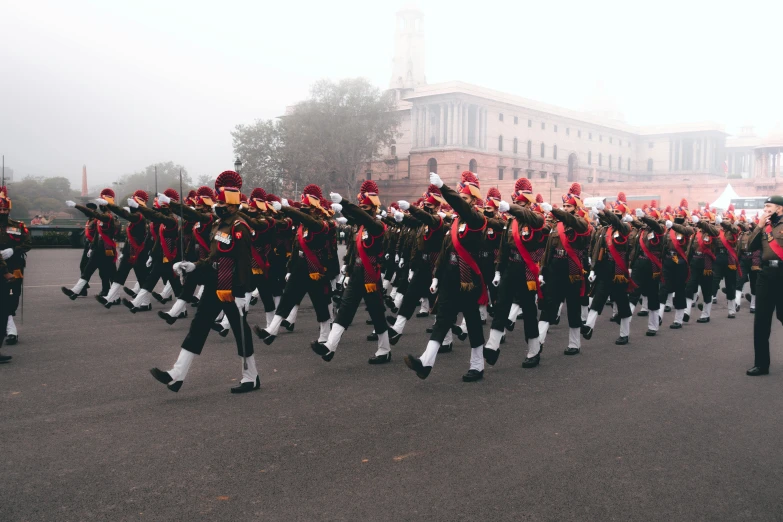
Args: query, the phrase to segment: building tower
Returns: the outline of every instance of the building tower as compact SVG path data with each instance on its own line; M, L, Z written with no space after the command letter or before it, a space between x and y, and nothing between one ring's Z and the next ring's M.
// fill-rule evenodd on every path
M423 13L415 8L406 8L397 12L395 39L395 54L393 60L393 70L389 89L411 89L426 84L425 73L425 47L423 25Z
M81 196L84 197L88 195L87 175L86 166L87 165L83 165L82 179Z

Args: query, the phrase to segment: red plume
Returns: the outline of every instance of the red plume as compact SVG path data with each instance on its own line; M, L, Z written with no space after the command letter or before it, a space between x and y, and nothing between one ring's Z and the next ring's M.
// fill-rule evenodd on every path
M515 184L515 192L522 191L532 193L532 184L528 178L518 178Z
M323 196L322 197L322 192L320 187L314 184L309 184L303 188L303 194L305 194L316 197L320 200Z
M733 212L735 211L735 207L733 203L731 204L730 204L727 211L729 212Z
M536 203L540 203L538 204L544 203L544 199L542 195L540 193L536 195Z
M265 202L266 193L264 189L262 188L254 188L251 193L250 196L251 199L257 199L264 200Z
M491 198L502 199L501 194L497 188L493 187L492 187L488 190L487 195L487 199Z
M626 196L624 192L619 192L617 197L617 201L627 204L627 200ZM573 194L574 192L572 191L571 193Z
M581 190L582 190L581 186L577 181L570 186L569 193L575 196L580 197L581 195Z
M658 207L658 203L657 200L652 200L650 203L650 207L656 208Z
M215 198L214 192L210 187L206 186L202 186L196 191L196 195L200 197L207 197L211 199Z
M142 190L138 190L133 193L133 198L137 198L147 202L149 201L149 197L147 192ZM2 193L2 189L0 189L0 193Z
M367 180L362 183L360 189L360 193L373 193L378 194L379 190L377 185L375 181L371 180Z
M679 206L683 208L687 208L688 207L688 203L686 199L684 197L681 201Z
M426 193L429 193L436 194L440 195L441 193L440 189L436 186L437 185L432 184L427 188Z
M216 191L222 187L232 187L237 189L241 189L242 185L242 179L240 175L234 171L229 170L221 173L217 178L215 182L215 187Z
M476 175L473 173L469 171L463 171L461 175L461 180L463 183L467 182L474 183L478 183L479 181Z
M269 193L267 193L265 197L265 201L268 202L281 202L281 198L273 194Z

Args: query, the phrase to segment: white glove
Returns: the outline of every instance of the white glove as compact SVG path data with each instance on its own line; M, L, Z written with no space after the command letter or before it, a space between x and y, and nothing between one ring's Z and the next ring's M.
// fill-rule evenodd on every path
M509 203L505 201L501 201L498 207L498 211L501 213L505 213L509 211L510 207Z
M437 174L431 171L430 176L430 184L432 184L439 188L442 188L443 184L444 184L442 180Z
M195 264L191 262L183 261L185 262L178 262L174 264L173 269L176 272L181 274L184 273L189 273L195 270Z
M404 258L400 258L399 261L398 266L402 269L405 263L405 262Z
M347 224L347 218L340 216L342 217L338 217L336 220L339 224L343 225Z
M387 213L384 209L382 212L381 210L381 214L382 218L388 217L387 216L388 214Z
M551 212L553 207L552 206L551 204L547 203L542 203L541 207L544 212L547 213Z
M694 224L698 224L700 220L699 216L695 215L692 215L691 218L692 223Z
M501 275L499 271L495 271L494 277L492 281L492 285L496 287L498 287L500 282Z
M132 208L138 208L139 206L139 205L134 198L128 198L127 201L129 207Z
M538 279L541 286L543 286L545 283L543 275L539 275Z
M288 282L291 275L291 273L287 273L285 276L285 281Z
M65 203L68 207L73 208L77 205L76 204L74 201L68 200Z
M394 259L395 263L399 262L400 259L399 254L395 254L395 258Z
M287 199L286 198L282 198L280 203L281 207L288 207L289 205L289 203ZM278 210L277 208L276 210Z
M408 282L410 282L412 280L414 273L412 270L409 270L408 278Z
M716 225L720 225L722 223L723 219L721 215L719 214L717 214L715 219L715 223Z
M128 207L123 207L123 211L124 210L129 213L130 213L130 208Z
M384 216L380 214L376 214L376 216L375 216L377 220L381 220L386 216Z
M388 253L387 252L384 256L384 259L388 260L390 258L390 254Z
M671 228L673 224L671 220L667 220L665 223L666 229L671 229Z
M629 277L631 277L632 273L632 269L629 268L628 273L629 271Z
M590 271L590 273L588 276L588 281L591 283L595 281L596 277L596 275L594 271Z
M244 314L247 308L248 304L248 299L244 296L242 297L235 297L234 301L240 313L240 314Z
M344 275L346 274L346 265L341 265L340 269L340 273Z
M602 211L606 208L603 202L599 202L596 206L595 208L599 211Z
M637 218L640 218L644 216L644 213L642 209L638 208L635 210L635 214Z
M350 277L346 276L343 281L343 287L347 287L349 283L350 279Z
M335 203L331 204L331 207L334 212L338 213L342 212L343 207L342 206L342 205L338 203Z
M397 223L402 222L404 219L404 215L402 212L396 211L394 213L394 218Z
M276 201L272 201L271 203L274 210L276 211L280 211L282 207L282 205L281 203Z
M2 255L2 260L6 260L13 256L14 252L13 248L7 248L1 251L0 250L0 255Z
M430 287L430 292L433 294L437 293L438 285L438 280L437 278L433 278L432 281L432 283Z
M343 200L342 196L338 193L331 192L329 195L332 202L333 203L338 204Z
M146 263L146 267L151 267L152 263L152 257L150 256L148 256Z
M117 262L121 261L124 256L124 255L121 251L118 256Z
M398 205L400 208L400 209L404 211L409 210L410 206L410 204L409 202L404 200L400 200L399 202L398 200Z
M98 205L104 206L108 204L108 203L109 202L102 198L96 198L95 201Z
M633 221L633 217L629 214L627 214L623 217L622 221L625 222L631 222Z
M169 197L162 193L157 193L157 197L159 204L163 204L167 205L170 204L171 200Z
M91 257L92 251L91 249L87 251L86 257L89 258Z
M440 219L445 219L447 216L448 215L444 212L440 211L439 213L438 211L438 216L442 218Z

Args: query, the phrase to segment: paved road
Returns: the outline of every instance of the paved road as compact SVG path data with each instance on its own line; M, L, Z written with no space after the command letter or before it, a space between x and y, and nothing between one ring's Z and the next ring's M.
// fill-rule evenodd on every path
M294 333L281 335L271 347L256 343L263 390L240 397L227 393L241 372L233 340L212 335L179 394L169 392L146 372L152 366L170 367L190 320L169 327L152 313L133 315L123 308L103 309L91 298L68 301L58 287L76 281L77 250L34 250L30 256L20 345L4 349L15 361L0 368L0 520L445 520L779 520L783 518L783 374L777 365L769 377L750 379L743 372L752 362L752 321L745 308L736 320L727 320L722 299L709 328L692 323L677 332L666 328L655 338L644 337L645 321L633 321L630 346L616 347L617 326L600 317L601 327L576 358L561 355L568 336L565 324L552 328L541 367L529 371L520 367L525 352L519 327L482 383L461 383L470 356L467 342L440 358L428 380L421 381L401 363L404 353L423 351L429 319L414 319L394 352L394 364L371 368L365 361L374 351L361 312L331 364L323 362L308 348L318 329L311 309L303 309ZM780 325L774 326L773 361L783 360ZM262 321L262 310L251 311L253 322Z

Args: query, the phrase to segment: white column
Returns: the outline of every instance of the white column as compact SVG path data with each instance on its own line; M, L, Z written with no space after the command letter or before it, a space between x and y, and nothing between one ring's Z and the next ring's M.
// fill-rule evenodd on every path
M455 126L454 145L461 145L462 127L462 106L459 101L455 103Z
M486 150L487 146L487 138L486 134L487 130L487 112L486 108L481 108L481 148Z
M474 132L474 142L471 144L476 148L480 148L480 142L479 138L480 134L480 108L474 104L475 109Z
M416 107L412 105L410 116L411 140L411 144L412 148L415 148L417 144L417 140L418 122L417 120L418 116L418 112Z
M444 139L443 139L445 127L445 104L443 103L438 104L439 110L439 124L438 133L437 138L438 136L437 142L438 146L444 146Z
M469 119L469 104L465 103L462 107L462 115L463 119L462 124L462 143L464 147L469 145L468 139Z
M425 106L425 123L424 146L425 148L430 146L431 125L430 110L429 106Z
M453 102L448 102L448 114L447 137L447 145L452 145L454 136L454 119L455 114Z

